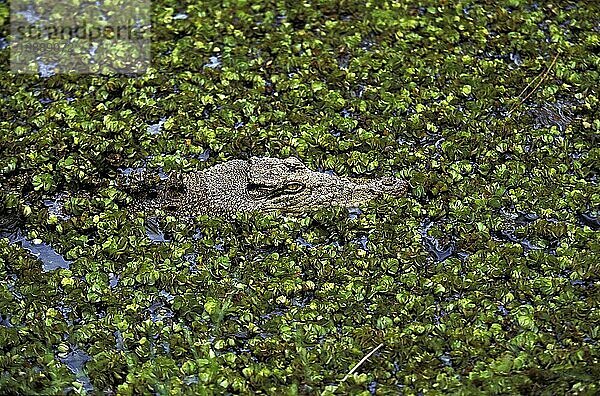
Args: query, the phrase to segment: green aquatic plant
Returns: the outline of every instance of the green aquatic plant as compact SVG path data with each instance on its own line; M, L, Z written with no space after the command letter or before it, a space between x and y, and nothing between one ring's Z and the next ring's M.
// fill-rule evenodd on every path
M119 394L328 394L598 394L600 241L598 176L600 123L598 5L593 2L460 1L449 4L440 1L269 3L246 0L191 2L159 1L152 3L152 66L140 76L70 75L39 76L10 73L8 40L0 40L0 394L79 394L105 392ZM227 218L203 215L188 220L159 212L155 231L148 229L149 217L127 211L128 195L115 183L122 168L143 168L159 172L192 173L233 159L244 160L254 157L299 158L311 169L348 177L378 178L389 174L411 182L410 194L371 201L356 208L326 207L299 217L245 213ZM42 258L35 257L23 240L48 245L70 265L46 272ZM7 3L0 3L2 38L10 29ZM350 376L352 367L382 343Z

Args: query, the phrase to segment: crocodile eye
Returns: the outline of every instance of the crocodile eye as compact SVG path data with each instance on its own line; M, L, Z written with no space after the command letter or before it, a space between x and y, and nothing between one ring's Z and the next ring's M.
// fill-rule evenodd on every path
M293 193L298 192L304 189L304 185L303 184L294 182L295 183L290 183L285 186L285 191L288 192Z

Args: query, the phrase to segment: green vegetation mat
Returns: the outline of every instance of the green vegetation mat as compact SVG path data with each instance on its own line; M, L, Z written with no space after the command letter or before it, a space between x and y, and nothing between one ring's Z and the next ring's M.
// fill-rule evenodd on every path
M595 1L289 1L210 1L196 2L153 1L153 67L142 76L54 75L46 78L9 73L9 47L0 40L0 175L2 212L26 214L21 229L26 242L0 238L0 394L9 394L351 394L598 394L600 373L600 193L598 177L600 162L600 4ZM372 177L388 175L406 178L414 188L407 197L382 199L354 211L335 207L296 218L252 214L229 219L202 217L189 221L167 216L160 221L165 243L147 237L142 215L129 215L123 204L130 198L113 184L119 168L143 166L167 171L187 171L250 155L296 156L314 169L331 170L340 175ZM31 253L33 247L55 249L54 269ZM58 217L51 207L63 192L67 218ZM8 3L0 1L0 25L8 33ZM382 345L349 376L351 369L377 346Z

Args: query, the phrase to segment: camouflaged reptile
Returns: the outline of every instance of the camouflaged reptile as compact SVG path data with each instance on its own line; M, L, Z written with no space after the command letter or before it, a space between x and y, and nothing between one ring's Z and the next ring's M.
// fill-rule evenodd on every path
M254 157L248 160L231 160L197 172L166 175L152 182L140 175L129 175L126 179L129 186L137 185L133 194L136 198L132 207L136 211L147 211L159 209L181 216L194 216L203 214L216 215L228 215L238 212L258 212L265 213L277 211L290 214L297 214L332 205L336 206L353 207L387 194L397 196L405 194L408 188L408 183L400 179L389 177L366 180L343 177L314 171L305 166L299 159L292 157L284 159L261 157Z

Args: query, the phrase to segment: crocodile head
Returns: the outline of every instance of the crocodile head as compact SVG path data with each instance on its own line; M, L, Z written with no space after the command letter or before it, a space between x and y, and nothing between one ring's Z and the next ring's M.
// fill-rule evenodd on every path
M299 213L326 206L355 206L363 202L371 200L386 194L398 196L402 195L407 191L408 185L405 181L391 177L369 180L362 180L340 177L325 173L313 171L307 167L298 159L294 157L284 159L252 157L249 161L247 177L247 193L250 200L254 201L254 206L261 211L278 211L290 213Z

